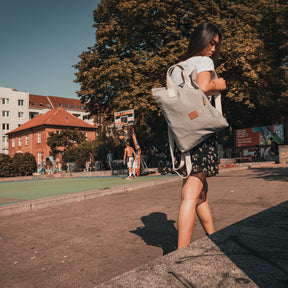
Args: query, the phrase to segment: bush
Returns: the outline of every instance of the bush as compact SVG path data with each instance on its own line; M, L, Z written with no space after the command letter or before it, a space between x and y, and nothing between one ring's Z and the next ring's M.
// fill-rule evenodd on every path
M13 160L15 167L17 167L15 176L26 176L31 175L35 172L37 171L37 164L34 155L30 153L26 152L27 153L17 153L13 156Z
M37 164L34 155L30 153L27 152L23 154L21 153L16 153L12 159L9 155L1 154L0 155L0 177L26 176L31 175L37 170Z
M0 177L10 177L15 176L16 168L13 161L9 155L4 154L0 154Z

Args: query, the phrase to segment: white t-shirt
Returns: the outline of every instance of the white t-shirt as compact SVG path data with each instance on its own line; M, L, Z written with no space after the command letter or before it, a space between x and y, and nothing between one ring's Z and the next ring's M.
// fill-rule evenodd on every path
M211 76L211 82L215 77L216 73L214 67L214 63L212 59L208 57L204 56L196 56L188 59L180 63L183 67L189 76L194 69L195 66L196 70L197 70L197 74L204 71L211 71L213 72ZM172 73L171 78L172 80L175 85L179 85L184 82L181 74L181 70L179 67L175 67Z

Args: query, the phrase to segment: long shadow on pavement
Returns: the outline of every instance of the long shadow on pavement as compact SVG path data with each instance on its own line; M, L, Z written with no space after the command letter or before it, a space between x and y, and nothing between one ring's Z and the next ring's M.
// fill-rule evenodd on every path
M278 168L252 168L251 170L255 171L259 175L253 177L255 178L259 178L264 179L268 181L276 181L274 180L286 182L288 181L288 167L280 167Z
M232 225L220 231L215 233L209 237L221 250L228 257L260 287L275 287L280 288L288 287L288 201L280 204Z
M158 247L161 247L163 251L163 256L177 249L177 245L178 231L174 226L175 220L168 220L166 214L161 212L155 212L145 216L141 217L141 220L145 226L139 227L135 230L129 231L141 237L146 244Z

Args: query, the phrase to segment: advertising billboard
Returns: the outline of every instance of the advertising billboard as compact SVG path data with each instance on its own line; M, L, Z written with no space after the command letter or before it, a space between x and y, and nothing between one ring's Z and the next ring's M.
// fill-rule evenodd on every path
M114 114L114 119L115 127L117 128L121 128L127 126L133 126L134 124L134 109L130 109L132 110L128 110L116 112Z
M279 125L265 126L249 128L242 129L238 129L235 131L236 135L236 147L240 147L261 146L267 146L271 145L272 141L274 141L278 144L283 144L284 142L284 126L285 125L281 124Z

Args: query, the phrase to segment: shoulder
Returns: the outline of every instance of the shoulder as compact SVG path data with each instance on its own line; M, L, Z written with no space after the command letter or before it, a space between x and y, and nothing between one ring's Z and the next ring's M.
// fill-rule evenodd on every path
M189 75L192 71L195 65L195 57L192 57L188 59L179 63L176 64L179 65L183 67L187 73ZM173 71L171 77L172 80L175 85L178 85L182 83L183 81L182 74L182 70L178 67L176 66Z
M198 73L205 71L213 71L215 70L214 65L214 63L212 59L208 57L204 56L202 58L201 56L196 65L197 70L197 74Z

